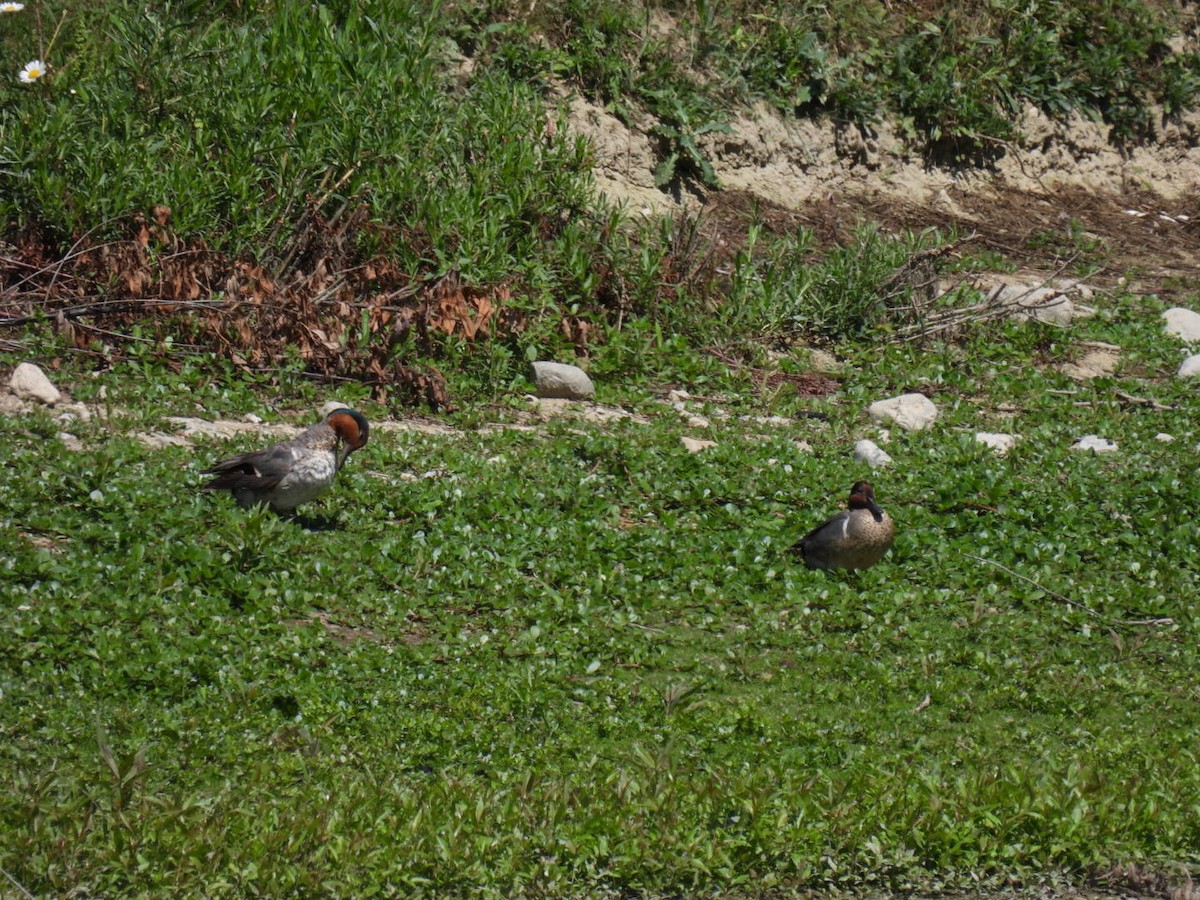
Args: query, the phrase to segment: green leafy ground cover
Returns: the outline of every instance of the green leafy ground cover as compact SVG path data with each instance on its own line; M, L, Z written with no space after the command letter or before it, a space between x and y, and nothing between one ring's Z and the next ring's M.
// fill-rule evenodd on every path
M533 431L504 428L505 408L463 413L455 435L377 431L306 527L196 492L198 466L232 446L148 450L119 427L144 428L140 413L83 429L86 451L64 452L48 419L0 420L4 547L0 746L12 784L0 803L1 867L33 893L268 895L671 893L689 890L968 884L1062 870L1080 878L1117 862L1194 867L1200 835L1197 579L1194 395L1153 364L1158 304L1126 297L1071 336L1127 340L1129 368L1089 390L1029 363L1063 356L1063 332L1009 326L954 347L854 351L843 392L823 401L780 396L768 409L727 396L726 411L796 415L786 427L714 419L716 447L692 456L679 445L682 421L645 393L601 390L650 416L651 424L551 423ZM804 571L786 553L789 542L832 511L861 469L848 454L867 400L920 383L934 384L943 419L933 432L894 435L888 450L900 463L875 477L880 499L900 523L897 544L883 565L853 576ZM973 430L1000 426L1024 436L1003 460L973 442ZM1119 441L1117 455L1078 454L1067 449L1085 431ZM1171 411L1115 402L1113 388L1157 400ZM99 378L120 406L126 373ZM189 408L188 383L172 382L174 412Z

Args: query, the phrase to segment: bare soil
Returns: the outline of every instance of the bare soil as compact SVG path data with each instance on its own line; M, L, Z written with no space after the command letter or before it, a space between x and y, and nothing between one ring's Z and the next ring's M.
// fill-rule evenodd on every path
M1128 276L1132 290L1169 296L1196 296L1200 282L1200 113L1163 127L1155 142L1134 149L1112 146L1103 125L1082 119L1056 124L1035 111L1026 113L1020 141L997 148L997 157L982 167L937 166L905 149L904 143L886 125L871 133L833 122L785 121L761 106L734 120L731 135L709 135L703 143L723 187L718 191L684 183L667 193L653 186L654 146L649 138L578 97L567 101L571 127L592 141L600 190L634 212L685 211L701 215L706 236L734 248L743 242L750 223L781 234L809 228L823 245L844 242L855 227L871 221L893 231L934 228L977 234L975 246L994 250L1020 266L1042 272L1075 263L1082 247L1097 270L1088 281L1107 287Z

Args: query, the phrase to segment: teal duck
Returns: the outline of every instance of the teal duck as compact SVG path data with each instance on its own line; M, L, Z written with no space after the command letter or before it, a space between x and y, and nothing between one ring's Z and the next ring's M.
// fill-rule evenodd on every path
M241 508L266 504L276 513L290 513L298 506L315 498L328 489L350 453L362 448L368 441L369 426L365 417L350 408L339 408L331 412L320 422L310 427L293 439L259 450L223 459L202 472L218 476L202 485L202 490L225 490L231 493Z
M810 532L792 547L799 552L809 569L865 569L879 562L893 542L894 525L891 519L876 503L872 485L864 481L858 481L853 485L849 498L848 509L838 513Z

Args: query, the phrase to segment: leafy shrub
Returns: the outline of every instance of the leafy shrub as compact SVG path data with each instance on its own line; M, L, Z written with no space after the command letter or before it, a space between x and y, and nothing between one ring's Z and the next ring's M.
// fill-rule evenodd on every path
M1006 139L1012 136L1012 92L1006 65L996 58L996 41L988 36L963 36L957 22L949 15L936 22L926 22L919 30L900 41L894 60L895 101L912 138L927 141L930 154L951 159L988 153L988 138Z

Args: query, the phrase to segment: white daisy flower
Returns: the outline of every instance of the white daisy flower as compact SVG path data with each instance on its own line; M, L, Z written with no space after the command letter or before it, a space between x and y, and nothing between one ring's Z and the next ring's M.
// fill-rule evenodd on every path
M33 60L26 64L23 69L19 72L18 78L23 83L32 83L45 75L48 67L46 63L41 60Z
M18 2L0 2L0 13L13 13L18 12L24 9L24 3Z

